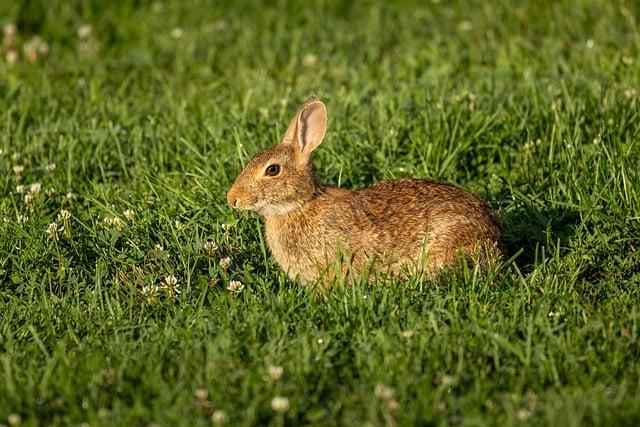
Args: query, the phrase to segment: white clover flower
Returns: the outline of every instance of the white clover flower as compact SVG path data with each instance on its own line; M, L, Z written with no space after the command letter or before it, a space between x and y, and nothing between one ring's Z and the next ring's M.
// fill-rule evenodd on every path
M41 40L39 44L37 46L37 52L44 56L48 54L50 49L50 45L46 42L42 40Z
M154 249L155 251L159 252L163 252L164 250L164 249L163 245L162 245L158 243L159 244L155 244Z
M229 420L229 418L227 414L224 410L215 410L212 414L211 419L212 423L216 425L221 425L226 424Z
M16 220L17 218L17 222L23 224L27 222L28 222L29 219L28 216L22 215L23 214L18 214Z
M52 241L56 241L60 239L59 238L58 232L61 231L61 230L56 222L51 222L53 223L50 223L46 230L46 232L48 235L48 239Z
M408 339L414 336L415 332L416 331L410 330L405 330L401 332L401 336Z
M229 282L227 289L227 290L232 293L239 293L243 291L245 287L245 285L241 283L242 282L235 280L233 280Z
M15 24L11 23L7 23L3 28L3 35L8 37L17 35L17 27Z
M287 411L290 407L290 403L288 397L276 396L272 398L271 402L271 406L274 411L278 413L283 413Z
M66 221L70 219L71 215L70 211L66 210L67 209L62 209L57 216L59 221Z
M163 287L167 293L167 295L171 298L178 296L181 292L181 287L176 277L172 275L166 275L163 282Z
M269 377L273 380L277 380L281 378L283 374L284 371L282 366L274 365L269 365L267 370L268 370Z
M18 59L18 55L16 51L12 50L8 50L10 51L7 51L5 56L7 64L11 66L15 64L16 63Z
M24 167L21 165L14 165L12 169L14 173L14 174L19 175L23 173L24 171Z
M464 20L465 21L461 21L458 25L458 30L461 32L466 32L471 30L472 28L472 24L470 21Z
M381 383L379 383L375 386L374 391L374 393L377 398L387 400L392 399L394 396L394 390L386 385Z
M90 37L92 33L93 30L92 25L88 24L84 24L79 27L77 31L77 34L80 39L86 39Z
M184 31L182 28L178 27L172 29L170 34L172 38L176 39L181 39L184 35Z
M154 285L145 285L141 290L142 293L146 295L157 293L158 288Z
M77 197L74 193L70 192L68 192L64 197L64 201L69 202L71 202L77 198Z
M46 166L46 170L49 172L53 172L56 168L57 167L55 163L51 163L47 165Z
M309 53L304 56L302 60L302 64L306 67L310 67L314 66L317 62L317 56L313 54Z
M34 54L37 59L37 53L41 51L42 44L46 44L42 39L42 38L38 36L34 36L28 41L23 45L23 50L28 56ZM48 53L48 43L45 49Z
M122 231L124 229L124 225L123 221L119 218L118 217L114 217L114 223L115 227L118 231Z
M526 421L531 417L531 413L529 410L525 409L521 409L517 412L516 417L521 421Z
M30 193L34 196L38 195L41 190L41 184L38 182L37 182L30 185L30 190L29 188Z
M206 242L205 242L203 246L204 251L208 256L212 256L218 249L218 245L214 242L210 240Z
M221 259L220 258L219 264L220 268L224 270L228 269L231 265L232 261L230 257L226 257Z
M16 188L16 193L21 194L23 194L25 190L25 189L24 185L17 185Z
M206 389L202 388L199 388L194 390L194 395L197 400L206 400L208 397L208 392Z
M20 414L16 413L11 413L7 418L9 425L13 426L17 426L21 424L22 420L22 418Z
M131 209L127 208L123 213L124 217L129 221L133 221L135 217L135 212Z
M108 217L103 220L105 227L110 228L114 228L118 231L122 231L123 230L125 225L123 221L120 218L116 217Z
M453 384L455 380L452 376L444 374L439 377L438 382L442 385L446 387L447 387Z
M174 225L177 231L179 231L183 229L184 228L184 224L179 220L176 219L174 222Z
M146 285L142 287L141 291L142 295L146 298L148 304L154 302L157 298L159 294L159 287L155 285Z

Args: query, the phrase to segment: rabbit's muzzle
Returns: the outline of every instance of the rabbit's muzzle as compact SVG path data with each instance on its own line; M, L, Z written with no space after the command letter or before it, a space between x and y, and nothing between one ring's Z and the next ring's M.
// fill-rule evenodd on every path
M239 200L240 200L236 190L233 186L227 194L227 201L229 205L235 208L238 208Z

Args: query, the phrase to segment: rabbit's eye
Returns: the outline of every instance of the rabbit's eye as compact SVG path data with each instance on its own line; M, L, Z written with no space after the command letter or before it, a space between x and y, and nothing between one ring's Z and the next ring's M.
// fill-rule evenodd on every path
M280 165L274 164L272 164L267 167L265 171L265 175L270 176L277 176L280 172Z

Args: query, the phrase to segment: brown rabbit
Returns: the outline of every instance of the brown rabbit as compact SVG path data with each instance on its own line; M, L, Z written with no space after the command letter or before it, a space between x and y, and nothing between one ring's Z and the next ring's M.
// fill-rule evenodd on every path
M501 227L499 218L482 199L452 185L417 179L405 179L384 181L359 190L348 190L318 183L314 176L310 156L323 140L327 124L326 106L317 98L312 96L298 111L290 123L281 143L256 155L239 175L227 195L228 204L238 209L255 211L264 216L267 243L277 262L292 279L299 278L304 284L340 272L356 274L373 271L394 273L423 271L432 276L444 267L455 267L458 256L479 261L481 269L500 258Z

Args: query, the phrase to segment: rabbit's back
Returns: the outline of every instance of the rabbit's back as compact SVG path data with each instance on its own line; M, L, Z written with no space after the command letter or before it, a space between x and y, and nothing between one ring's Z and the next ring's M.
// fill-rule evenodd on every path
M499 246L501 235L501 222L484 200L464 190L449 184L417 179L404 179L381 182L356 192L359 203L369 219L371 234L374 240L372 246L378 247L402 260L411 259L418 265L425 258L428 270L435 270L454 263L461 251L467 254L485 252L486 247Z

